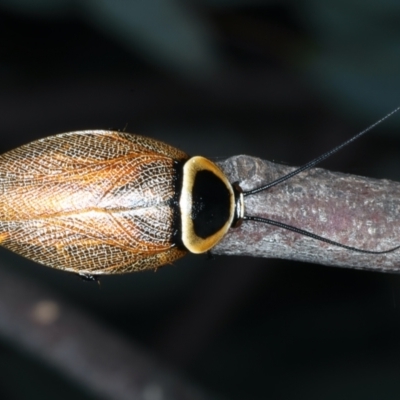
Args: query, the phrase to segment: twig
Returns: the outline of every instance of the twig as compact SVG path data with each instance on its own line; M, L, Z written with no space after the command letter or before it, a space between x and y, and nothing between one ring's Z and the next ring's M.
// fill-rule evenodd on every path
M318 168L307 171L267 191L245 198L246 214L272 219L306 230L343 244L367 250L382 251L400 245L400 183L386 180L380 180L332 172ZM394 252L381 255L362 254L331 245L282 229L259 223L245 221L239 228L231 229L224 239L213 251L217 254L244 255L262 257L292 259L327 265L390 272L400 271L400 249ZM293 168L246 156L235 156L219 164L232 182L239 182L245 191L289 173Z

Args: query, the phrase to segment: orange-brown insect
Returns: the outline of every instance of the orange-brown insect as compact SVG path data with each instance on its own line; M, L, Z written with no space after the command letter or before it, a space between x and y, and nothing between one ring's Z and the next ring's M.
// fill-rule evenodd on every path
M166 144L139 136L110 131L82 131L45 138L20 147L0 156L0 241L3 246L30 259L55 268L85 274L105 274L129 272L158 267L182 257L186 252L171 243L171 231L176 231L174 210L170 205L179 201L176 194L178 178L175 166L188 158L186 154Z
M208 251L220 241L229 229L244 220L262 222L299 233L349 250L373 254L387 253L400 247L380 252L353 248L290 225L268 219L245 215L244 198L274 186L312 167L358 138L398 110L398 108L375 124L328 152L281 178L244 193L238 184L231 184L221 170L211 161L203 157L189 157L183 152L162 142L136 135L113 131L95 130L72 132L44 138L10 151L0 156L0 245L30 259L51 267L84 275L114 274L153 269L176 260L188 252L201 253Z

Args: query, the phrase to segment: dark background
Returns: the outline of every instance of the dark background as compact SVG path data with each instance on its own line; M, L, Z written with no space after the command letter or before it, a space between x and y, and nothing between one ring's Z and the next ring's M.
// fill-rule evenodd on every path
M1 0L0 11L0 152L47 135L82 129L124 129L163 140L192 154L201 154L216 160L243 153L293 165L303 164L369 125L400 104L400 3L395 1L312 1L200 0L194 1L150 0L133 1ZM83 283L70 274L49 269L2 250L0 257L20 278L47 286L77 308L128 338L199 386L228 399L398 399L400 395L400 281L399 276L332 268L282 260L264 260L247 258L190 256L158 271L101 278L101 287ZM86 399L94 398L52 367L28 354L15 343L0 342L0 392L13 399L71 398ZM380 178L400 179L400 115L395 117L323 164L327 168Z

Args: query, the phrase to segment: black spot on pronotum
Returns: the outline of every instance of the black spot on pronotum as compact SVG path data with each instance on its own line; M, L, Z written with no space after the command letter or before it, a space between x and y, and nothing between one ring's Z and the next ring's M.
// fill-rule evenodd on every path
M230 192L222 180L210 171L205 170L197 172L194 183L192 193L192 217L194 228L196 235L204 239L214 234L222 228L230 218Z

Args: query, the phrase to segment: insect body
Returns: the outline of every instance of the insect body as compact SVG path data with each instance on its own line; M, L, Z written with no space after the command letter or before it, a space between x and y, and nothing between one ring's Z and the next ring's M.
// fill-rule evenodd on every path
M238 184L231 184L216 164L203 157L190 157L183 152L164 143L144 137L115 131L93 130L66 133L38 140L8 152L0 156L0 244L21 255L48 266L85 275L124 273L156 268L184 256L187 252L202 253L211 249L221 240L229 229L245 220L261 222L289 230L354 251L379 254L395 251L398 247L381 252L353 248L327 239L301 229L268 219L245 215L245 197L274 186L315 165L365 133L394 113L397 109L377 123L330 151L283 177L264 186L243 193Z
M202 157L189 157L179 150L158 141L136 135L112 131L80 131L48 137L17 148L0 156L0 243L5 247L34 261L63 270L92 275L130 272L159 267L180 258L189 251L196 253L208 251L222 238L233 223L235 204L235 196L233 188L219 168L212 162Z

